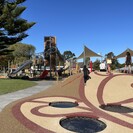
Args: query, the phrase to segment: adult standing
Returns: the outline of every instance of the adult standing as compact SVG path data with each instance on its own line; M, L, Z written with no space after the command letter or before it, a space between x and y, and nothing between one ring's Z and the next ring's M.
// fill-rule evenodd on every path
M112 52L109 52L107 55L106 59L107 65L107 73L110 74L111 73L111 69L112 59L114 55Z
M131 67L132 61L130 52L127 52L126 55L125 63L125 67L124 71L125 73L127 69L127 73L131 73ZM127 68L128 66L128 70Z
M109 73L111 73L111 69L110 64L111 66L112 62L111 58L107 58L106 63L107 61L107 73L111 74Z

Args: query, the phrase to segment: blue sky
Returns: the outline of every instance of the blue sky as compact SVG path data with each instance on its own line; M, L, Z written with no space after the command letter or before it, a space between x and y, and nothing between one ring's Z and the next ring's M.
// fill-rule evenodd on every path
M124 50L128 48L133 49L133 0L28 0L22 4L28 8L23 12L21 17L28 20L30 22L32 21L37 23L32 28L27 31L29 36L22 41L23 43L35 45L36 49L36 53L44 51L44 36L56 36L57 42L57 46L61 53L63 54L64 51L69 50L73 52L78 57L83 51L83 46L85 45L89 48L97 53L101 53L103 56L108 53L112 52L117 55L124 51Z

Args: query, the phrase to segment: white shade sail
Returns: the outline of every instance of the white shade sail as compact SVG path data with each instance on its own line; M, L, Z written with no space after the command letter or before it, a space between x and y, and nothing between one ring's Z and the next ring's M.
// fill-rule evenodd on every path
M85 46L84 45L84 50L81 54L77 59L79 59L87 57L102 57L102 56L96 53Z
M115 57L116 58L121 58L126 57L126 53L129 52L130 52L131 56L133 56L133 50L132 50L128 48L129 49L127 49L123 52Z

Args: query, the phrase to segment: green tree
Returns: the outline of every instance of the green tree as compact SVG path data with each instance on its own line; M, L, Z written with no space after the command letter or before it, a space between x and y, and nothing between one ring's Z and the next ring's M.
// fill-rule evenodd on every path
M0 58L1 62L0 60L0 68L2 68L4 66L8 66L8 64L7 57L5 55L1 55Z
M20 41L24 38L28 36L25 32L26 31L30 28L36 23L32 22L28 22L27 20L23 19L20 17L23 12L26 8L27 7L22 6L22 3L26 1L27 0L0 0L0 55L5 55L13 51L11 50L9 50L8 47L13 44Z
M32 45L20 43L16 43L16 44L10 46L9 49L12 50L13 50L12 55L13 62L16 64L20 64L25 61L31 59L31 58L35 53L35 47Z
M114 70L118 68L120 68L121 65L120 64L116 58L115 57L114 53L112 52L110 52L104 56L106 56L106 58L112 59L112 64L110 66L112 70Z
M75 57L75 54L70 51L64 51L63 55L65 60Z
M0 58L0 70L5 70L9 67L8 66L13 59L13 56L11 55L1 55Z
M99 65L100 67L100 60L97 59L94 63L93 61L93 69L95 70L99 70L100 69Z

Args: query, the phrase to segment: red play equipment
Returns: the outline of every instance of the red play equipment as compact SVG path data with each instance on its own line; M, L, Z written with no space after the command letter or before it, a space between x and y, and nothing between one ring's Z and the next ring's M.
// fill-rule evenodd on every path
M92 62L91 60L89 66L90 68L90 72L92 72Z
M38 78L43 79L48 75L48 71L46 70L44 70L40 76L40 77Z

